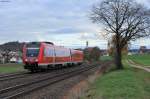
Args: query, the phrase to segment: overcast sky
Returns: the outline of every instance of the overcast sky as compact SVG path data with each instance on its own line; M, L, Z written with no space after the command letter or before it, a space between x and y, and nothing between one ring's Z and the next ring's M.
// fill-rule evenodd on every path
M92 23L91 22L88 17L88 14L92 5L99 1L100 0L0 0L0 35L0 44L10 41L22 41L20 42L29 41L51 41L58 45L74 47L80 47L80 46L84 47L85 45L86 40L88 40L90 46L99 46L102 48L107 48L107 41L102 37L97 35L97 33L101 31L100 26L96 25ZM132 43L132 48L137 48L141 45L143 45L150 46L150 41L147 39L142 39ZM139 3L142 3L146 5L146 6L150 6L150 0L138 0Z

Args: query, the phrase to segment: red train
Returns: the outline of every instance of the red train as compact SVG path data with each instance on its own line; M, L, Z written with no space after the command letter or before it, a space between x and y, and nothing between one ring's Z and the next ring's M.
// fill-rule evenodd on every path
M80 64L83 62L83 52L78 50L75 50L71 49L58 46L55 46L53 43L49 42L31 42L26 44L25 44L23 48L23 58L24 68L29 70L33 72L38 70L41 69L45 68L47 69L53 67L69 65Z

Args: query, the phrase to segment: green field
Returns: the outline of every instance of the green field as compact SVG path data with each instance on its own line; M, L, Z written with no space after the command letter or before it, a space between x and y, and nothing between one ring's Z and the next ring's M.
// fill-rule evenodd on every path
M150 66L150 54L142 54L144 55L138 54L140 55L132 55L128 57L130 59L139 64L145 65L146 66Z
M112 71L112 72L107 73L104 75L98 78L91 86L89 90L86 95L87 96L82 98L84 99L150 99L150 73L146 72L142 70L136 69L133 68L128 66L128 64L124 64L126 65L125 70Z
M0 73L12 73L13 72L24 71L23 66L23 64L17 64L13 63L10 63L6 64L0 64Z
M100 59L102 61L109 61L113 59L111 56L101 56Z

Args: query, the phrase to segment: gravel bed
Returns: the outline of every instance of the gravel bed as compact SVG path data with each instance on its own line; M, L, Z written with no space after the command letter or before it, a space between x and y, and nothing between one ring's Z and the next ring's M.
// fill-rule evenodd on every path
M50 71L41 73L29 74L30 75L22 78L14 79L6 81L2 81L0 85L0 89L2 89L16 85L31 82L29 81L37 80L44 77L51 76L51 77L57 74L70 70L74 69L78 69L79 67L80 66L75 66L71 68L69 68L58 70Z
M92 69L81 74L70 78L57 83L46 87L42 88L41 89L28 94L22 97L18 97L18 99L62 99L62 98L67 90L68 90L73 86L78 83L82 80L86 79L89 75L93 74L97 69L99 67Z

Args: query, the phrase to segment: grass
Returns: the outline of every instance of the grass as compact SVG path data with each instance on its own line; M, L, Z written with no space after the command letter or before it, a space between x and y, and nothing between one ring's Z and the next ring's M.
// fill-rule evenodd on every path
M113 59L111 56L101 56L100 59L102 61L109 61Z
M13 63L9 63L7 64L0 64L0 73L10 73L14 72L23 71L24 69L23 68L23 64L17 64Z
M125 64L125 66L126 66L124 70L112 71L114 72L107 73L104 75L98 78L91 86L88 92L86 97L82 99L150 99L150 93L149 95L150 89L150 75L149 73L142 70L132 68L127 65L129 64Z
M144 55L139 54L137 55L132 55L127 57L137 63L147 66L150 66L150 54L142 54Z

